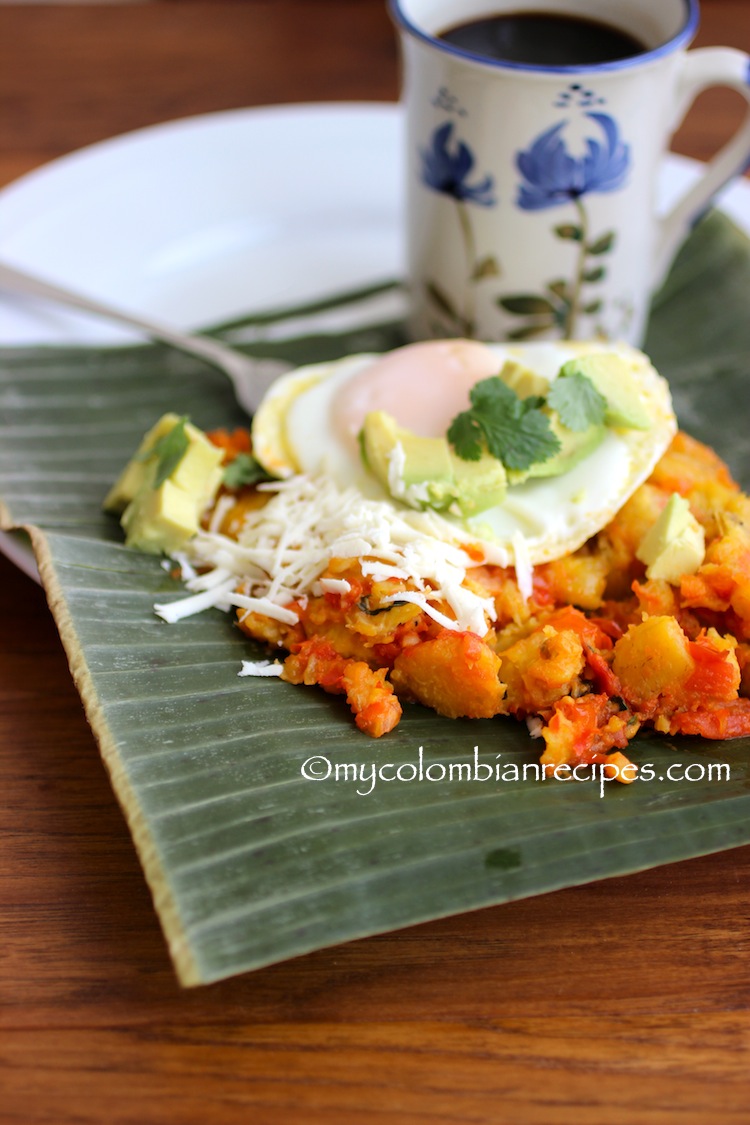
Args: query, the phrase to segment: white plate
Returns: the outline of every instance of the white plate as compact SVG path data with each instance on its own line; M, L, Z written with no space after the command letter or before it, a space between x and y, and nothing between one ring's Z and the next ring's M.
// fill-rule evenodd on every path
M124 308L185 327L201 326L258 308L283 305L400 272L399 205L399 116L395 106L354 104L277 107L212 114L148 128L89 147L36 170L0 193L0 258ZM125 334L90 318L58 311L48 305L17 302L1 311L0 343L122 340Z
M0 259L119 306L185 328L195 328L263 308L281 306L403 274L401 233L401 114L397 106L366 104L307 105L222 112L154 126L97 144L43 166L0 192ZM134 339L126 331L45 303L7 298L0 301L0 344L110 342ZM664 206L700 171L698 163L670 155L663 166L661 198ZM750 184L740 180L721 195L721 207L750 232ZM4 536L0 548L32 574L35 564L24 544Z

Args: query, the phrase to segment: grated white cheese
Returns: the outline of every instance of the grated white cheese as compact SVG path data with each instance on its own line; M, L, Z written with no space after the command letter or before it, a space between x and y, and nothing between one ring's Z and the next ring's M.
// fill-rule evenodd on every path
M212 513L209 528L210 532L218 532L225 517L234 505L235 501L234 497L230 493L226 493L219 497Z
M238 677L277 677L282 676L283 666L280 662L260 661L249 661L243 660L241 663L241 670L237 673Z
M180 568L181 576L184 582L188 582L197 577L196 572L183 552L176 552L172 557L172 561L177 563ZM171 565L170 560L165 560L167 570L171 569Z
M287 624L295 624L299 619L298 614L272 601L267 597L251 597L234 592L227 599L229 603L237 608L245 609L248 613L253 612L266 616Z
M384 604L406 601L416 605L437 622L446 628L454 630L465 628L459 621L449 617L431 605L426 594L415 591L401 591L383 599Z
M397 441L388 456L388 491L391 496L416 509L420 509L430 505L431 496L429 482L416 482L406 486L404 478L404 472L406 464L406 454L402 443Z
M362 575L372 577L377 581L384 581L392 578L403 580L409 580L412 576L407 570L378 561L365 559L361 564Z
M233 578L222 584L167 604L154 604L154 612L165 621L171 624L209 608L218 608L227 610L231 607L228 598L234 589L237 580Z
M226 581L232 577L232 570L218 564L213 570L200 574L194 570L192 576L185 583L186 588L192 591L211 590L226 583Z
M491 621L495 619L494 601L491 597L481 598L463 586L452 585L446 592L446 599L456 615L457 619L468 621L468 630L482 637L487 631L488 626L487 620Z
M234 605L293 625L299 618L289 604L322 589L345 592L344 580L320 577L333 558L360 558L363 572L378 579L395 578L410 582L416 589L399 592L394 599L412 601L447 628L472 631L483 637L495 615L492 599L481 597L463 585L468 570L487 561L508 565L507 554L497 549L476 558L463 549L462 543L475 545L475 541L435 514L399 510L387 501L367 499L355 488L341 490L329 479L299 475L280 481L266 482L260 487L274 494L264 507L248 512L237 542L213 531L199 531L185 550L192 567L218 575L209 589L209 577L203 574L189 584L201 590L197 595L155 609L166 620L175 620L213 605L228 609ZM456 615L455 620L436 608L435 602L447 603ZM241 582L243 593L233 592Z
M388 482L388 490L391 495L397 498L402 498L405 491L403 476L406 462L405 451L401 442L397 441L388 455L388 472L387 476Z
M343 594L348 593L351 589L351 584L345 579L338 579L331 577L326 577L319 580L313 587L313 593L332 593Z

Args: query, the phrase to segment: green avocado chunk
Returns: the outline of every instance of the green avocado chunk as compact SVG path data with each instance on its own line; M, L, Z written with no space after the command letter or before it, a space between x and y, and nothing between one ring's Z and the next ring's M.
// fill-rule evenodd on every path
M455 501L465 519L503 503L507 489L507 473L501 461L487 453L483 454L477 461L468 461L460 458L449 450L454 472L454 485Z
M361 442L365 462L372 472L390 493L392 482L396 488L427 484L432 487L436 506L445 487L453 483L453 468L446 439L421 437L399 427L395 419L385 411L374 411L367 414L361 433ZM399 456L398 445L403 449L403 457Z
M149 463L149 455L160 439L164 438L180 422L179 415L168 413L163 415L145 435L136 452L128 462L115 483L111 487L103 503L104 510L120 515L153 474L153 463Z
M445 510L455 505L465 518L502 503L506 490L506 473L502 463L487 453L474 462L463 460L454 455L446 438L426 438L400 427L392 416L382 410L367 413L360 437L364 462L390 495L412 507Z
M126 545L147 553L171 553L181 548L199 529L199 512L194 498L168 479L157 488L143 488L123 512L121 522L126 534Z
M514 360L506 360L499 374L499 378L517 394L520 399L535 396L546 398L551 386L549 380L525 367L520 363Z
M587 377L607 401L605 423L611 427L644 430L651 428L652 421L637 383L626 361L614 353L602 353L582 356L568 361L561 368L559 377L577 374Z
M146 435L105 499L104 509L120 515L120 522L126 534L126 545L150 553L171 553L181 548L198 530L202 513L214 498L221 482L223 453L198 428L170 413L162 416ZM157 480L159 444L179 426L184 428L184 446L165 479Z
M694 573L703 562L705 555L705 539L704 530L690 510L688 501L677 493L673 493L660 515L641 541L635 556L647 565L646 575L650 579L662 579L677 586L684 575Z

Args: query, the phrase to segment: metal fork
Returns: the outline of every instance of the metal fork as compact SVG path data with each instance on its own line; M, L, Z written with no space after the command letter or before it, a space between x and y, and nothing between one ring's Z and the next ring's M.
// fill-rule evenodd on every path
M49 300L135 328L151 338L168 344L188 354L201 358L227 375L233 385L237 401L250 413L256 409L266 390L278 375L289 369L289 365L272 359L255 359L249 358L225 344L211 338L181 332L169 326L139 317L7 265L0 263L0 290Z

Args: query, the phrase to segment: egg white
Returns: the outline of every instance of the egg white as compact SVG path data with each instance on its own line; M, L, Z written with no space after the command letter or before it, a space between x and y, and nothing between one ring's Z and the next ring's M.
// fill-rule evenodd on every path
M513 557L513 542L521 533L532 565L568 555L607 524L649 474L668 446L677 428L668 386L643 353L625 344L565 342L488 346L497 359L497 371L510 358L552 382L565 362L580 355L614 353L626 361L638 384L643 405L647 407L653 423L648 430L609 429L601 445L569 471L556 477L538 478L509 488L504 502L468 520L442 512L446 527L453 526L462 539L467 532L481 542L507 549ZM278 378L265 397L254 418L252 431L254 455L267 471L283 479L296 473L324 474L343 487L355 486L368 498L380 499L400 507L365 468L355 446L341 437L332 426L332 407L347 382L381 357L374 355L355 355L337 361L303 367Z

